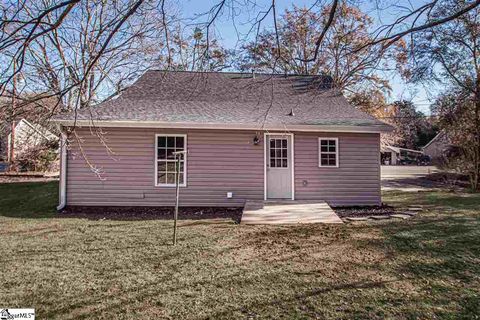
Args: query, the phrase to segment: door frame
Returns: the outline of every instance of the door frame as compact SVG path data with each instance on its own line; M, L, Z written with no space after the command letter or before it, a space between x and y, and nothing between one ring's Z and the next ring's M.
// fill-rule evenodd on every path
M294 149L295 151L294 137L294 133L284 133L268 132L264 132L264 140L263 138L264 144L264 201L268 200L267 195L267 187L268 189L267 182L267 143L269 143L268 136L289 136L291 141L291 182L292 186L291 187L292 192L291 200L295 200L295 179L294 181L295 173L295 156Z

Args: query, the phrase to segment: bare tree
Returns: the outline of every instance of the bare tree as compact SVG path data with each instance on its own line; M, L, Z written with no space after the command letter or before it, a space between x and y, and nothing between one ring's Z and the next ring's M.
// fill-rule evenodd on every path
M166 70L189 71L220 71L231 66L231 60L233 53L221 46L217 39L210 34L208 40L200 28L196 27L192 30L191 28L183 28L178 22L173 26L167 26L168 34L168 38L165 38L165 42L160 46L161 50L158 54L155 61L154 66Z
M2 3L1 8L2 17L0 28L3 32L0 38L0 50L3 69L0 89L3 95L13 76L12 62L16 61L18 67L14 73L21 73L25 65L27 56L34 51L40 60L45 54L38 51L43 45L49 56L48 50L56 50L61 58L61 49L66 46L57 34L59 29L75 20L74 16L88 17L92 19L89 23L81 25L88 32L94 26L104 25L101 37L89 37L95 43L94 50L86 50L92 56L82 63L80 70L75 70L76 65L69 65L74 72L67 69L62 71L64 79L66 75L73 80L59 94L75 89L80 105L85 104L92 87L90 73L97 71L99 62L103 56L112 55L112 48L118 47L117 40L122 41L138 32L147 33L149 29L139 31L135 28L142 24L136 21L155 8L163 25L167 25L168 11L165 1L127 0L111 2L90 0L86 1L72 0L57 1L53 0L32 1L28 0L15 1L11 0ZM381 45L382 50L408 35L440 25L456 19L478 6L480 1L464 1L462 5L439 16L431 16L431 12L445 1L434 0L418 6L401 6L392 1L390 5L383 8L377 5L377 11L402 10L403 14L397 17L392 23L388 23L371 32L370 40L355 49L352 55L370 46ZM246 1L220 0L202 13L193 14L198 17L207 17L206 21L198 24L200 30L205 36L205 51L201 54L210 60L211 33L216 21L226 14L230 15L231 20L235 24L235 10L250 10L251 13L257 11L256 18L249 22L259 30L261 23L265 23L267 17L272 14L273 28L279 42L276 4L273 0L265 12L256 2ZM307 10L323 10L329 13L324 21L318 21L312 33L313 50L309 55L298 58L302 62L313 62L320 58L319 52L327 38L329 29L335 26L334 22L337 15L341 15L349 1L317 1ZM171 36L166 28L163 31L168 48ZM58 83L50 79L50 86L58 88ZM93 80L109 76L96 74ZM43 65L53 66L53 62L42 61ZM113 11L105 10L109 5ZM102 15L106 11L114 14ZM292 64L299 62L291 59ZM96 17L105 17L97 20ZM171 50L167 49L168 56Z
M201 12L189 12L190 18L177 21L193 26L193 36L185 36L183 25L180 32L172 32L173 5L165 0L123 0L115 1L91 0L5 0L0 5L0 94L4 97L12 94L12 79L18 75L18 97L34 93L35 99L44 99L53 96L58 98L58 103L76 110L107 98L111 93L115 93L145 68L149 67L150 52L161 48L160 53L155 54L157 65L185 69L218 70L225 66L225 51L217 50L215 31L217 21L227 18L236 27L237 23L251 26L244 39L252 40L250 31L257 30L255 37L258 41L260 28L270 25L276 47L273 71L277 72L276 64L282 64L285 70L312 72L312 66L329 65L324 59L324 48L337 56L333 63L335 78L346 88L363 81L369 81L379 86L386 85L371 69L381 69L379 56L408 36L458 20L479 6L480 0L460 1L450 10L439 10L450 0L433 0L418 4L403 5L393 0L374 2L370 14L394 16L390 23L381 23L374 31L367 17L360 12L354 12L353 0L316 0L296 18L315 17L304 25L309 30L301 31L309 37L303 37L305 52L297 50L291 52L282 47L281 34L282 24L278 16L277 2L273 0L263 7L255 1L245 0L218 0ZM353 67L344 74L337 68L336 63L344 63ZM238 22L237 18L241 12L248 13L248 21ZM191 58L190 62L182 60L184 52ZM353 13L354 19L350 19L349 12Z
M21 52L14 51L11 59L20 60L23 84L29 91L33 92L56 95L63 105L73 109L81 108L102 100L110 94L118 92L125 84L149 66L149 58L153 55L157 29L151 12L134 8L136 3L120 6L115 2L96 0L87 0L75 5L62 20L61 24L45 33L26 42ZM24 3L24 7L18 19L35 20L39 12L52 6L51 0ZM53 25L64 12L53 11L42 18L42 24L37 28L47 30L44 25ZM121 24L122 18L129 17Z
M256 40L245 46L247 53L241 64L242 69L252 69L262 71L272 71L274 63L282 73L307 74L325 74L331 76L336 87L342 90L351 91L363 90L367 87L374 87L378 89L389 89L388 82L378 75L379 71L395 67L395 62L390 68L387 64L387 58L399 58L395 51L385 52L374 46L363 46L373 40L368 30L373 26L373 19L355 7L342 2L335 7L326 7L317 13L305 8L295 8L291 11L287 10L280 20L278 31L267 31L260 34ZM322 44L320 52L316 52L316 38L318 33L322 32L327 24L329 29L322 34ZM336 10L335 16L332 20L331 14L332 10ZM357 50L360 46L364 49ZM356 54L351 53L356 50ZM316 59L311 59L312 55Z
M441 128L446 131L452 143L460 148L462 161L461 169L470 176L472 190L480 190L480 9L476 8L456 19L428 30L414 38L414 44L412 52L412 67L407 75L413 81L438 81L448 85L448 91L441 95L433 106L433 111L438 115ZM466 5L464 0L449 0L438 10L431 13L434 18L448 11L454 11Z

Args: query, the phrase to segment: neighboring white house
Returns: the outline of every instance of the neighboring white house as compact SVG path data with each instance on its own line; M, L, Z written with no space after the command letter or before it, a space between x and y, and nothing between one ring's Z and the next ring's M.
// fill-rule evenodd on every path
M16 157L29 149L38 145L45 141L53 141L58 139L58 137L44 127L37 124L33 124L22 118L16 125L14 131L14 156ZM7 139L8 152L7 153L8 157L8 161L10 161L11 149L11 132Z
M453 146L446 132L442 130L428 143L422 148L423 152L427 155L431 157L434 162L441 162L442 158L446 156L448 150L453 147Z
M391 146L385 146L381 148L382 165L396 165L400 164L401 160L410 159L415 159L420 156L424 153L421 151Z

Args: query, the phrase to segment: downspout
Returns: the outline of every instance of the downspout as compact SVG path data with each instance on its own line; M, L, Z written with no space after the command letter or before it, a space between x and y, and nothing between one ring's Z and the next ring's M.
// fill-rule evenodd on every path
M57 206L57 210L60 211L65 208L66 204L66 188L67 166L67 135L61 128L60 145L60 165L59 198L59 205Z

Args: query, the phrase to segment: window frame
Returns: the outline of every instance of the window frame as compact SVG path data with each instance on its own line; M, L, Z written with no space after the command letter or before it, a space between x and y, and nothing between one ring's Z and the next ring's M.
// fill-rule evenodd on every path
M335 137L319 137L318 140L318 166L324 168L339 168L339 138ZM330 140L334 140L335 142L335 153L336 165L322 165L321 160L322 153L323 154L333 154L333 152L322 152L321 147L322 140L323 141L328 141Z
M154 175L155 173L154 182L154 187L160 187L173 188L177 186L174 182L173 184L163 183L159 184L158 181L158 138L161 137L184 137L184 151L187 151L184 155L184 176L183 183L179 184L179 187L187 187L187 166L188 154L187 148L188 144L187 139L187 134L175 134L159 133L155 135L155 141L154 146L155 144L154 157Z
M268 140L269 145L268 146L268 162L269 168L278 169L289 169L290 167L289 147L289 141L288 137L286 138L280 137L282 138L274 137L269 137ZM277 166L272 167L271 164L272 157L271 156L272 147L270 146L272 140L285 140L287 144L285 148L284 148L282 144L279 149L275 146L273 149L276 153L277 150L281 150L282 154L278 159L276 155L275 155L274 159L275 161L280 160L282 165L282 166L277 167ZM286 150L287 156L283 157L283 150ZM283 160L286 160L286 165L284 168L283 164Z

